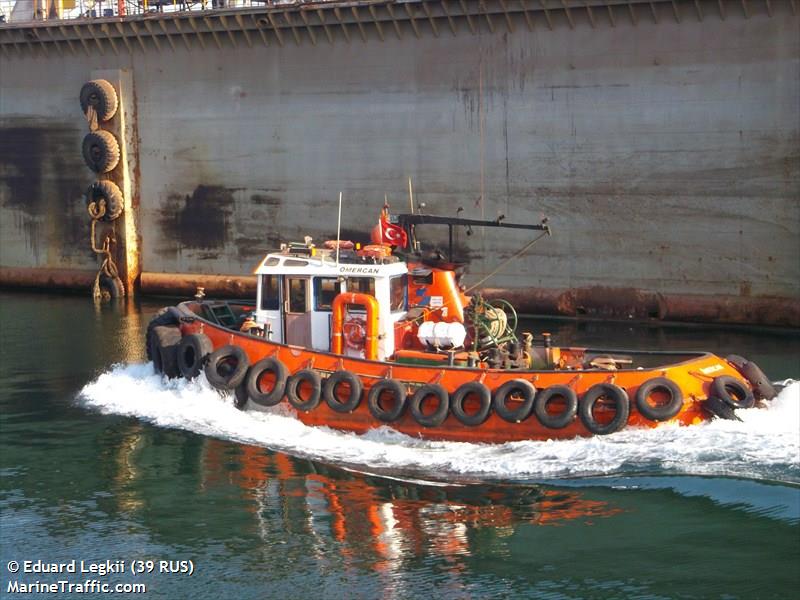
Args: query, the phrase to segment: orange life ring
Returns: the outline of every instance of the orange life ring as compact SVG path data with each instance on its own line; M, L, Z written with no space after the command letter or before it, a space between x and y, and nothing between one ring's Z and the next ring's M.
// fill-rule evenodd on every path
M358 253L359 256L375 258L384 258L391 255L391 246L384 244L370 244L363 247Z

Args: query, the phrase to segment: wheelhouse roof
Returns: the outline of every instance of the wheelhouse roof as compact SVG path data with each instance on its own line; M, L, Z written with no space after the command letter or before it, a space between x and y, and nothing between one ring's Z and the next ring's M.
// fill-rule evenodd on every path
M409 268L406 263L398 260L391 262L382 262L368 258L359 257L336 260L335 255L321 254L316 255L275 252L267 254L254 271L255 275L290 275L336 277L366 277L385 278L407 273Z

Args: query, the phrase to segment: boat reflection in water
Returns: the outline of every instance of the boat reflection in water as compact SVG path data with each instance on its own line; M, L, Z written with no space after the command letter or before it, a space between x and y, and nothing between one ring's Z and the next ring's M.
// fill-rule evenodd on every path
M208 492L214 487L234 484L241 489L257 522L261 537L273 544L275 529L304 534L319 540L320 553L328 539L336 540L343 558L362 567L367 563L376 571L390 571L400 566L397 561L434 552L441 557L471 556L477 544L485 550L490 537L501 540L512 535L519 524L552 526L576 519L584 523L622 512L604 501L584 499L580 491L548 489L529 485L437 484L426 482L404 482L356 473L242 444L234 454L230 443L214 440L205 440L202 457L202 487ZM476 544L475 534L480 531L480 541Z

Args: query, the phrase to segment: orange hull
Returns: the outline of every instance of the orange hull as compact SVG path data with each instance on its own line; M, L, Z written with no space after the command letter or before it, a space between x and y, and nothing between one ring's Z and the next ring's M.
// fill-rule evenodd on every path
M693 353L681 362L668 362L671 353L647 353L653 356L662 355L668 364L659 367L612 371L602 370L509 370L402 364L354 358L282 344L226 329L197 317L180 325L182 335L203 332L211 341L215 349L228 345L238 346L246 353L251 365L264 357L276 357L286 365L290 374L302 369L312 369L324 373L346 370L358 376L364 386L363 399L375 383L390 377L412 386L437 382L452 394L462 384L477 380L493 391L508 380L525 379L539 390L555 385L564 385L573 389L580 398L592 386L599 383L612 383L623 388L632 400L643 383L655 377L667 377L680 388L684 399L682 409L667 422L691 425L711 418L700 406L709 396L712 379L724 375L733 377L749 388L749 384L730 363L710 353ZM466 426L449 414L440 426L424 427L417 422L408 410L389 427L410 436L428 439L480 443L500 443L524 440L562 439L594 435L578 417L561 430L544 427L533 414L520 423L508 422L492 412L484 423L476 426ZM326 426L339 430L361 433L387 424L375 418L364 400L350 413L335 412L323 401L310 412L297 411L298 419L307 425ZM626 427L656 427L658 423L647 418L638 411L632 401ZM290 406L284 396L280 403Z

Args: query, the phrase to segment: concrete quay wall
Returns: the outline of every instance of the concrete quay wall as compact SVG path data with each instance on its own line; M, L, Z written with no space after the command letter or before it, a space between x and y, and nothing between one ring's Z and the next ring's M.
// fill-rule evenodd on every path
M228 30L161 29L157 20L109 43L99 25L70 40L71 30L49 32L54 42L43 51L0 29L0 269L97 269L97 258L88 245L88 219L82 194L93 178L80 157L81 138L89 130L76 100L82 84L100 71L119 70L131 74L138 141L138 227L141 272L244 275L278 242L310 235L319 241L335 236L338 192L343 191L345 237L370 229L386 196L395 212L408 209L407 177L413 180L415 201L431 213L536 222L546 215L554 233L486 283L521 299L546 296L555 313L668 317L664 302L682 302L686 314L696 300L698 318L799 325L800 315L800 21L789 3L751 3L711 2L597 4L593 10L560 10L481 14L426 18L428 3L395 3L394 18L368 23L364 9L347 23L303 28L300 17L265 32L249 26L263 18L272 26L281 11L227 18ZM531 239L526 233L486 230L456 235L457 248L470 263L466 284L477 281ZM642 302L613 307L623 298L645 298ZM712 306L739 306L730 315Z

